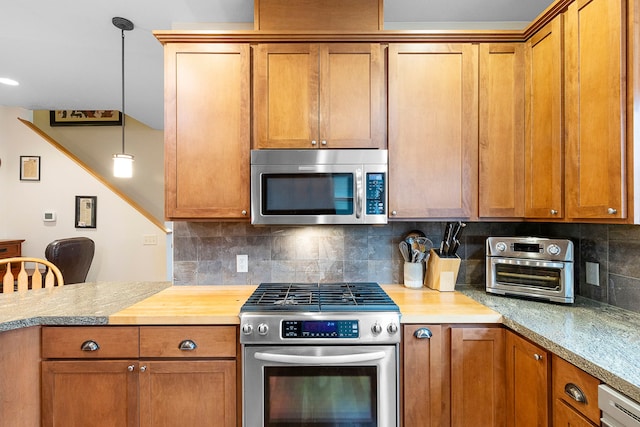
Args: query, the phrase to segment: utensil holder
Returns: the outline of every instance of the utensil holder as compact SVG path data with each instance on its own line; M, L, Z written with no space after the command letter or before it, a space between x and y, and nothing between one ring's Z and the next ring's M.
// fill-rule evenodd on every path
M457 280L461 260L457 255L454 257L441 257L437 251L431 248L427 266L427 272L425 280L425 285L430 288L440 291L454 291L455 284Z
M424 275L424 265L422 262L414 263L408 262L404 262L404 286L408 288L413 288L415 289L423 287Z

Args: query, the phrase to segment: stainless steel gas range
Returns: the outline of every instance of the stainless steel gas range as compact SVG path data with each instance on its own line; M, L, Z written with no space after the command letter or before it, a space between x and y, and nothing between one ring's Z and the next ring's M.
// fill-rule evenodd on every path
M240 315L243 374L243 425L247 427L265 426L312 426L391 427L399 425L399 369L400 315L398 307L377 283L262 283L242 307Z

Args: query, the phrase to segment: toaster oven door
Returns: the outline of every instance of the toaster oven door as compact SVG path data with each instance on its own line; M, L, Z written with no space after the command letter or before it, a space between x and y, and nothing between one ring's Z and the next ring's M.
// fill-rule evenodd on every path
M491 257L488 261L487 291L494 293L539 298L559 302L573 302L574 298L573 291L573 263L528 259Z

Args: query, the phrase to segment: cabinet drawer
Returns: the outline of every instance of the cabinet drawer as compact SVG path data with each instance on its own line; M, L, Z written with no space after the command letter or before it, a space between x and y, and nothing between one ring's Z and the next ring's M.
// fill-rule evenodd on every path
M146 326L140 328L140 357L236 357L236 326L179 326L175 327L167 326ZM195 344L193 348L190 343Z
M42 351L44 359L59 358L73 358L77 359L92 358L138 358L139 350L139 327L94 326L85 326L81 327L42 327ZM97 347L90 345L92 341Z
M13 244L0 244L0 258L6 258L17 257L21 256L21 245L20 243L17 243Z
M585 416L595 424L599 424L600 415L600 411L598 407L598 390L599 380L579 368L555 355L552 360L552 376L553 398L562 400ZM571 389L579 390L587 401L580 402L568 394Z

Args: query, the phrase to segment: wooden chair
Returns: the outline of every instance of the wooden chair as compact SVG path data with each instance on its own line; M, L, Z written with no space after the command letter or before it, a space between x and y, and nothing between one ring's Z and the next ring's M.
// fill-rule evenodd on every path
M3 277L2 285L2 293L10 293L14 291L14 287L17 281L17 292L25 291L29 289L29 283L31 283L31 289L37 289L46 288L51 288L55 286L63 286L64 282L62 274L56 265L44 259L27 257L15 257L11 258L0 259L0 266L6 265L6 272ZM12 266L15 270L15 265L19 265L19 272L15 278L12 272ZM41 267L45 267L44 276Z

